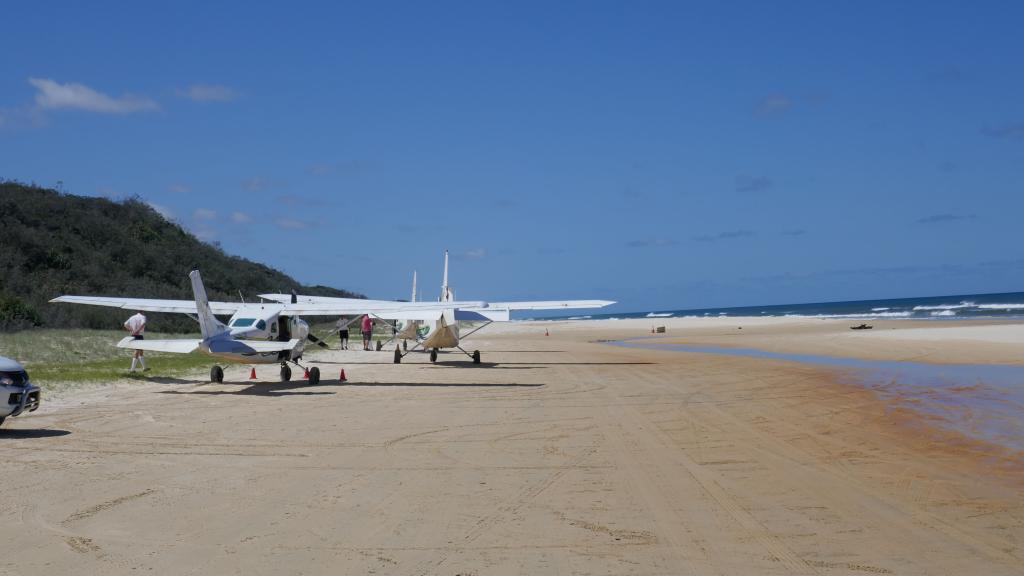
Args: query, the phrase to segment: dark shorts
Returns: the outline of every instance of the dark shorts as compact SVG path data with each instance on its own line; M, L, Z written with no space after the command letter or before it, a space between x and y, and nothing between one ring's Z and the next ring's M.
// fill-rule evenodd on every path
M373 331L363 331L362 334L363 338L366 339L370 339L372 332Z
M133 335L133 339L138 340L142 340L144 339L144 335L138 334L140 335Z
M341 330L340 329L339 334L342 339L348 339L349 337L349 330L345 329L346 330Z

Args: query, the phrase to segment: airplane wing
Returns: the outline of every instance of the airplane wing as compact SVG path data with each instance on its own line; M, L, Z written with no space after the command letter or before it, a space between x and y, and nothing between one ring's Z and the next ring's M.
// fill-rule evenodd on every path
M403 312L403 315L394 317L401 319L418 319L417 314L425 314L430 319L436 319L443 310L461 307L477 309L487 309L489 304L482 301L452 302L404 302L312 296L297 296L298 303L291 303L291 294L262 294L258 297L282 304L281 315L322 316L333 316L370 313L376 315L380 315L395 312Z
M390 314L393 318L410 319L416 319L420 315L426 315L435 320L444 310L453 308L453 303L434 302L430 303L409 303L376 301L380 304L364 304L359 306L344 304L323 303L309 304L282 304L281 315L318 316L335 316L359 314L385 315ZM488 305L484 302L468 302L469 306L475 309L486 309Z
M615 301L599 300L564 300L562 301L531 301L509 302L489 302L486 308L493 309L522 310L543 310L566 309L589 308L600 308L617 303ZM476 310L472 307L460 307L464 309Z
M444 309L433 309L431 310L423 310L393 311L389 310L383 311L369 312L374 317L386 320L406 320L429 321L437 320L444 314Z
M137 340L130 336L118 342L116 346L120 348L139 350L163 352L176 353L190 353L198 350L201 340L197 339L150 340Z
M51 303L68 303L92 305L143 311L197 314L197 308L194 300L174 300L131 298L92 296L75 296L65 295L50 300ZM215 314L229 315L234 313L243 303L209 302L211 310Z

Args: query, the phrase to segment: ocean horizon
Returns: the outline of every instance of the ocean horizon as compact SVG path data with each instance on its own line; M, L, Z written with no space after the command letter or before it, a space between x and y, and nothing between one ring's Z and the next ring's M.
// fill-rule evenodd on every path
M631 312L577 314L524 318L530 320L586 320L638 318L707 317L758 317L839 318L943 320L968 319L1011 319L1024 317L1024 291L1006 293L971 294L883 299L731 307L647 310Z

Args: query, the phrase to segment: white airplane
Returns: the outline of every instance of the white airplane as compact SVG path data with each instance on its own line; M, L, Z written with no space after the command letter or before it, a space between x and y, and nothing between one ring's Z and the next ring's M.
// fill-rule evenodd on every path
M470 357L476 365L481 361L480 351L468 352L460 346L461 341L492 323L509 321L511 310L539 310L599 308L616 303L608 300L566 300L544 301L490 302L482 305L457 302L453 291L448 283L448 251L445 252L443 280L439 302L445 305L443 309L420 309L412 311L375 311L370 313L380 319L396 321L397 336L417 340L416 346L404 352L396 345L394 362L399 364L404 356L418 348L429 349L431 362L436 362L440 349L455 348ZM314 296L297 296L297 302L321 305L342 302L346 299ZM289 300L290 294L263 294L259 297L281 302ZM483 323L460 335L459 321ZM414 273L413 300L416 294Z
M230 302L209 302L199 271L195 270L189 274L195 300L171 300L86 296L60 296L50 302L95 305L141 311L184 313L198 320L202 339L178 339L150 340L127 337L117 343L117 347L126 349L178 353L202 352L223 360L245 364L281 363L281 381L290 381L291 373L288 361L298 366L307 340L327 347L310 333L309 326L300 316L334 316L369 313L407 312L415 314L424 309L442 310L444 305L437 303L410 303L355 299L342 299L321 303L300 303L290 295L285 302L238 303ZM220 366L216 365L211 368L211 382L222 382L224 374ZM309 384L319 383L319 369L315 367L309 369ZM226 325L217 319L216 314L232 316ZM486 303L466 303L470 305L478 304L486 307Z

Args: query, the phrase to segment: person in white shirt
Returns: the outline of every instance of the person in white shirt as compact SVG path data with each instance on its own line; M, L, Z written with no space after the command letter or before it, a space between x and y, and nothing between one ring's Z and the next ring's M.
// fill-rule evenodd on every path
M146 325L146 318L141 311L127 319L123 326L131 335L134 339L139 340L144 339L143 333ZM131 365L130 371L135 372L137 363L142 366L143 371L148 371L148 367L146 367L143 352L142 350L135 350Z

